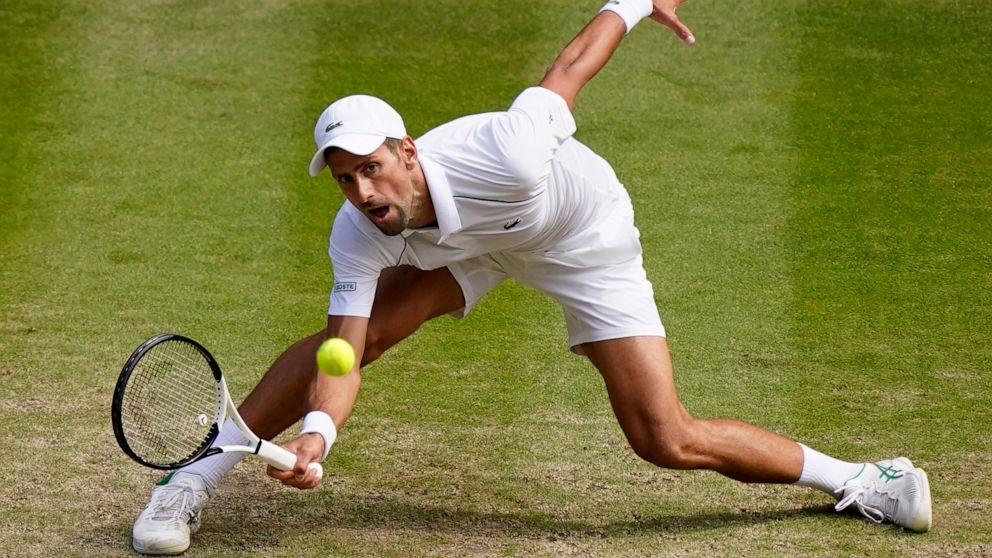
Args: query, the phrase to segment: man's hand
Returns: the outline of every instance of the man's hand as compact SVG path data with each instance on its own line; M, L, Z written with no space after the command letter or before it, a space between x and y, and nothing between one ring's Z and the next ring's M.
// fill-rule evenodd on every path
M281 481L285 485L301 489L312 489L319 485L320 481L313 469L309 468L309 464L320 459L323 453L324 440L318 433L307 433L287 443L283 447L297 455L297 462L292 471L283 471L268 465L266 472L269 476Z
M654 8L650 17L654 20L673 30L680 39L686 44L691 45L695 43L695 39L690 29L680 21L675 12L683 0L653 0L653 4Z

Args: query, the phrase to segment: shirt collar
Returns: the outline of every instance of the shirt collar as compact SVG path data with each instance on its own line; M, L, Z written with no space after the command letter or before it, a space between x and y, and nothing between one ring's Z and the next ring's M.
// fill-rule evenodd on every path
M442 168L422 152L417 155L426 180L428 191L432 201L437 220L440 237L437 242L439 244L463 228L446 174ZM403 237L408 237L419 229L407 229L402 232Z

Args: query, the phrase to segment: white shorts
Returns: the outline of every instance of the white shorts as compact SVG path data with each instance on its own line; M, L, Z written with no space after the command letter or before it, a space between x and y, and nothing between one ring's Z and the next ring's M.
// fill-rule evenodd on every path
M637 336L666 336L653 295L653 288L644 270L639 237L628 201L627 206L620 208L617 220L612 220L601 230L584 233L584 246L596 246L590 250L570 250L566 252L495 252L472 259L449 264L448 268L460 286L465 300L465 306L451 315L462 318L488 292L509 276L547 295L559 302L563 309L571 348L576 353L578 345L589 342Z

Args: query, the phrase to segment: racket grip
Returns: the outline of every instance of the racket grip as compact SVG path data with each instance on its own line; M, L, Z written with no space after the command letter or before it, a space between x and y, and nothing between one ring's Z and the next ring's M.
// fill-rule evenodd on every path
M318 480L323 478L323 468L321 464L317 462L312 462L309 464L309 468L314 469L316 475Z
M292 470L295 465L297 458L295 454L277 445L261 439L257 455L268 464L278 469L286 471ZM315 462L311 462L308 467L314 470L319 480L323 475L323 469L320 463Z

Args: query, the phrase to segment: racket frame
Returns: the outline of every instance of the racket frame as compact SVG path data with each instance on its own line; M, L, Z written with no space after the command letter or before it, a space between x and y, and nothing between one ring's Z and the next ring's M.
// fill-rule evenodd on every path
M115 436L120 447L130 458L144 466L161 470L174 470L208 457L222 453L244 453L257 455L268 464L280 470L292 470L297 459L295 454L271 442L261 439L249 428L240 415L232 399L221 369L207 349L193 339L175 333L162 333L149 338L136 348L121 370L114 392L112 406L112 423ZM186 343L196 349L208 364L217 383L218 402L210 432L203 443L185 458L168 464L148 462L132 449L123 430L121 415L124 397L130 378L140 360L157 345L170 340ZM246 445L213 446L221 427L228 417L248 440ZM314 462L309 465L317 471L318 477L322 476L322 468L319 463Z

